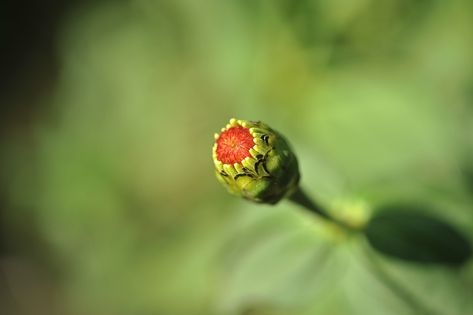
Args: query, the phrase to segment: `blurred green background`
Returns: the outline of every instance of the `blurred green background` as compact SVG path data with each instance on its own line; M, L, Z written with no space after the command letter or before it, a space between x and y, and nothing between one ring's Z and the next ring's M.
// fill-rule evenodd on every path
M406 0L234 1L149 0L68 2L48 0L40 4L5 1L0 7L0 38L2 42L1 147L0 314L181 315L415 314L419 311L395 293L369 269L363 256L362 240L345 239L287 200L275 206L255 205L230 196L215 180L211 156L213 136L232 117L265 121L288 137L300 161L303 187L336 214L363 221L381 204L398 201L415 201L430 205L436 215L453 224L473 241L473 5L471 1ZM384 268L417 302L425 305L435 314L462 315L473 314L473 263L455 270L439 266L425 266L379 257Z

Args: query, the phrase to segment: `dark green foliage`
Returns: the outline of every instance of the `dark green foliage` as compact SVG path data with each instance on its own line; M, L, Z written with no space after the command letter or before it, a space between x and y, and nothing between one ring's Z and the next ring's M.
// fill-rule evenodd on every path
M384 254L408 261L427 264L441 264L458 266L466 262L471 257L471 245L464 235L454 227L448 223L440 219L427 214L425 207L416 205L392 205L383 208L374 216L365 229L365 233L369 242L375 249Z

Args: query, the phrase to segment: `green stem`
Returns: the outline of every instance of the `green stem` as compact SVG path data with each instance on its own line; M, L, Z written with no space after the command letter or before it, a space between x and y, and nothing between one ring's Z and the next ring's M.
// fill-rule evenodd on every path
M367 265L375 276L401 300L418 314L433 315L439 315L420 301L416 299L414 295L405 288L394 279L393 279L373 256L370 249L363 245L365 254ZM345 222L334 217L327 211L314 201L299 187L288 199L324 219L338 226L347 232L362 232L362 229L351 226Z
M288 199L297 204L303 207L311 212L336 225L346 231L351 232L357 231L357 229L342 221L332 216L329 212L324 209L318 204L311 199L299 186L296 191L291 195L290 195Z

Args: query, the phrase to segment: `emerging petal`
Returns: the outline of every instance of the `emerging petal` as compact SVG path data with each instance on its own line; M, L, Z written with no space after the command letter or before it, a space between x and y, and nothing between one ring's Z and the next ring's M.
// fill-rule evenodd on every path
M219 137L216 142L217 146L216 151L217 155L217 159L223 163L228 164L240 163L244 159L247 157L251 157L249 150L254 146L253 137L250 133L248 128L245 128L241 126L236 126L228 129L221 133Z

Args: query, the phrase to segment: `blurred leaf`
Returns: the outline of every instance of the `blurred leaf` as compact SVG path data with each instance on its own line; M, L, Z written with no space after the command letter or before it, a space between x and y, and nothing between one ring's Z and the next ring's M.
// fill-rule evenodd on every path
M47 38L53 37L57 60L43 60L57 65L55 86L41 64L32 61L45 59L34 50L26 52L33 64L24 63L12 85L22 101L16 120L5 114L3 130L9 131L1 140L0 172L6 207L1 209L8 249L23 250L58 271L57 296L68 309L59 314L286 315L327 315L418 314L365 266L357 237L347 243L323 228L308 213L306 217L284 201L275 207L254 206L226 195L212 175L211 153L212 132L231 116L265 120L286 133L301 161L302 181L321 202L353 219L356 199L368 205L409 198L433 204L455 222L462 222L463 231L473 238L472 196L466 193L468 185L458 165L471 142L472 121L471 104L473 2L465 0L448 1L366 0L318 1L139 1L91 1L76 3ZM473 314L473 259L459 270L408 263L384 255L380 262L393 279L439 314L460 315ZM21 276L18 288L35 286L34 278ZM30 81L38 83L33 90L48 88L40 95L28 93ZM19 303L37 299L36 289L30 297L20 295ZM371 225L390 235L387 225ZM0 33L13 35L12 30L0 29ZM35 108L34 113L22 113L25 108ZM33 80L20 74L35 73Z
M462 172L464 176L463 179L466 187L469 193L473 195L473 166L469 165L462 169Z
M391 205L380 210L378 214L374 216L367 226L365 232L369 242L374 248L384 254L408 261L429 264L461 265L467 261L471 254L471 245L464 235L454 227L438 218L425 214L426 209L422 207L414 205Z

